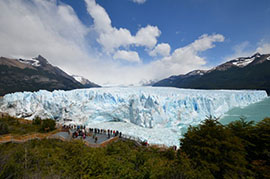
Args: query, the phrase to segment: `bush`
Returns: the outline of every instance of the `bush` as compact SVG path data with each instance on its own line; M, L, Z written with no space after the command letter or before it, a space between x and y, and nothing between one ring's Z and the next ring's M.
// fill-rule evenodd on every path
M188 131L181 140L181 147L182 151L186 153L195 163L196 167L201 167L209 170L215 178L241 178L241 176L248 176L248 171L246 167L247 162L245 158L245 149L241 139L234 135L231 131L221 124L215 119L209 118L211 119L206 119L203 123L198 126L189 128Z
M8 126L6 122L0 122L0 135L7 134L9 133Z
M50 119L46 119L42 121L41 127L40 131L43 132L47 132L55 130L56 122L54 120Z
M39 118L38 116L34 118L32 122L33 125L41 125L42 121L40 117Z

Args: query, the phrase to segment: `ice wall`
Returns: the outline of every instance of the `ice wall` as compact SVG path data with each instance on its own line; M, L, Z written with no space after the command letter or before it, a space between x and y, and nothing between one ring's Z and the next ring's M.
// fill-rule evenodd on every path
M67 119L72 119L74 123L89 125L101 125L106 123L108 127L116 122L123 122L140 128L156 129L169 129L176 132L178 136L181 135L180 129L189 125L196 125L210 115L219 117L229 110L234 107L242 107L259 101L267 97L266 91L255 91L243 90L239 91L233 90L201 90L153 87L134 87L124 88L116 87L114 88L103 88L81 89L69 91L58 91L50 92L46 91L30 92L21 92L5 95L0 106L0 111L7 112L11 115L31 119L36 116L40 116L44 118L52 118L60 120Z

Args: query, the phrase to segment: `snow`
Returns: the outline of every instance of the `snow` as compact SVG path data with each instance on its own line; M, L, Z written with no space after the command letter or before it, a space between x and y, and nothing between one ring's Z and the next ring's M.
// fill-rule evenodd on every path
M75 75L72 75L73 78L80 83L83 83L83 79L84 81L83 77Z
M236 60L238 61L234 62L233 61L233 65L235 65L241 67L247 66L249 64L254 61L255 57L251 58L240 58ZM257 55L256 56L257 58Z
M42 90L37 92L19 92L5 95L0 103L0 112L7 112L11 115L19 117L25 117L31 120L36 116L44 118L53 118L58 120L62 123L64 123L63 119L73 119L72 123L81 124L91 127L95 127L118 130L125 134L134 136L153 144L164 144L168 146L176 145L179 146L179 139L190 125L197 125L209 115L220 117L229 110L235 107L243 107L262 100L267 97L266 91L236 90L201 90L155 87L114 87L112 88L101 88L81 89L69 91L56 91L50 92Z
M25 64L29 64L33 66L38 67L40 66L40 63L37 59L33 58L30 60L22 59L18 59L18 61Z

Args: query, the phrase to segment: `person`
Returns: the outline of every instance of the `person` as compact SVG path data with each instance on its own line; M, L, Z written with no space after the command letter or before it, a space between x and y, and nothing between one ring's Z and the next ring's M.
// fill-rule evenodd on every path
M120 139L122 135L122 134L120 131L119 136Z
M96 144L98 139L96 135L95 140L95 142Z
M110 137L110 133L108 133L108 140Z

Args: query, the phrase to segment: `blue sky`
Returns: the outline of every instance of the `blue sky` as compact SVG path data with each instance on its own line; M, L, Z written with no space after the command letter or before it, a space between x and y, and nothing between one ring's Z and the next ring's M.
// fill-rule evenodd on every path
M262 40L270 41L270 0L264 0L257 1L253 0L228 0L224 1L208 0L157 0L148 0L142 4L134 3L130 0L97 0L97 3L104 7L111 19L113 26L118 28L123 27L129 29L132 34L135 34L139 27L150 25L158 26L162 33L158 40L159 42L170 43L172 50L188 44L195 40L203 34L209 34L218 33L223 35L226 39L224 43L218 45L213 49L203 52L202 55L206 57L211 64L219 64L228 56L234 53L234 47L246 42L250 43L242 50L255 51L258 43ZM72 1L68 0L62 0L62 2L71 5L74 9L83 23L89 26L93 23L91 16L86 12L85 4L83 0ZM140 54L142 54L145 62L153 60L144 51L140 49Z
M0 15L0 19L6 28L0 28L0 39L1 55L16 57L21 56L28 58L41 54L46 57L49 61L70 73L84 76L95 82L105 85L126 85L133 84L137 85L150 80L157 80L173 75L182 74L197 69L208 69L227 60L241 56L248 56L258 51L262 53L270 53L270 0L228 0L224 1L214 0L98 0L29 0L0 1L0 9L5 15ZM6 39L16 39L18 45L7 45ZM25 47L24 43L17 39L26 40L30 47ZM16 25L22 23L17 33L22 35L16 35ZM41 45L37 47L37 39Z

